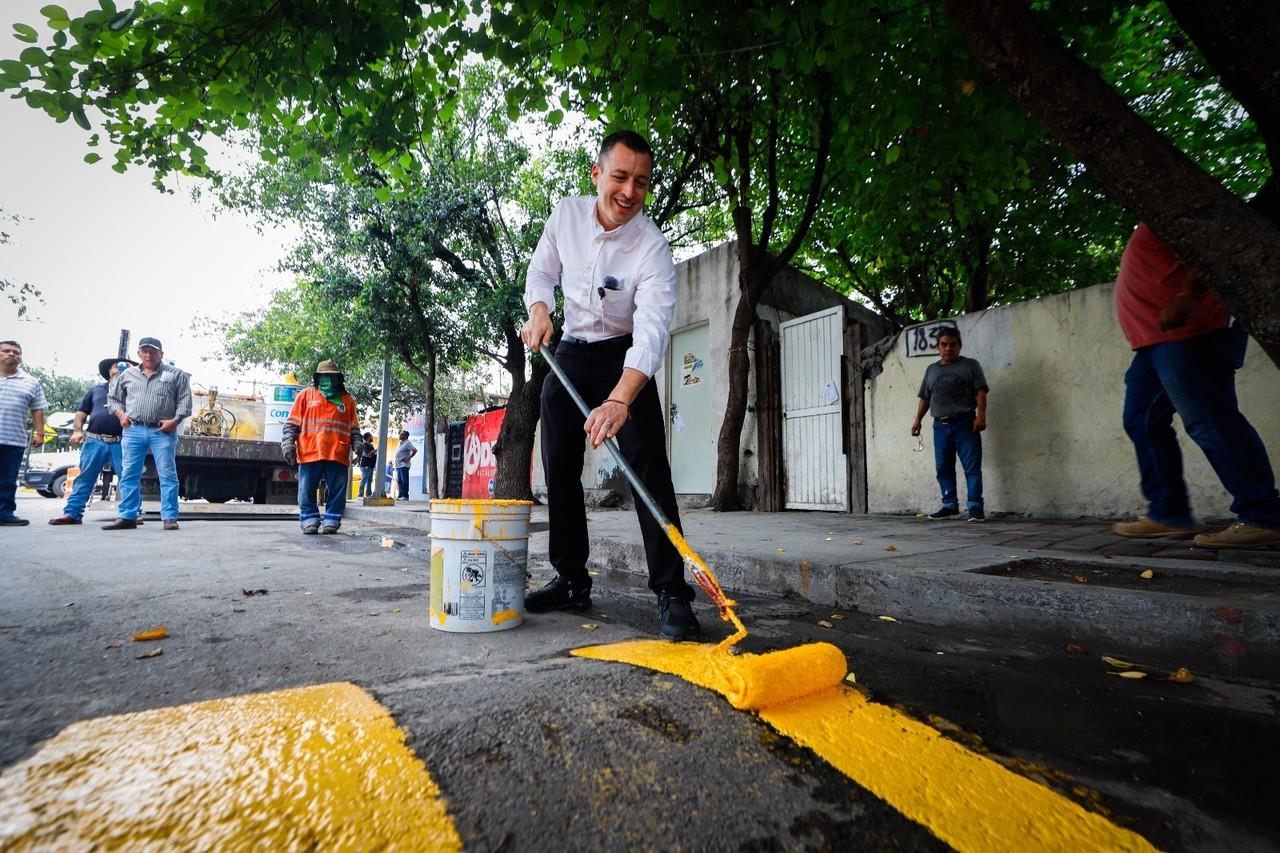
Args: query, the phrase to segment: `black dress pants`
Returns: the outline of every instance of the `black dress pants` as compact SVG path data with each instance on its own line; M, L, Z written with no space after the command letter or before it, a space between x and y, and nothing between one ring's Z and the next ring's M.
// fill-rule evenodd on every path
M554 372L546 377L541 394L542 455L548 495L550 561L560 575L575 582L585 579L589 548L584 496L581 480L585 449L584 418ZM632 404L630 420L615 435L622 453L669 520L679 528L680 524L669 463L666 456L664 419L655 382L651 378ZM630 335L592 343L563 338L554 353L557 361L590 409L601 405L622 376L626 351L631 345ZM691 601L695 592L684 579L683 560L653 516L632 489L649 569L649 587L656 592L667 591Z

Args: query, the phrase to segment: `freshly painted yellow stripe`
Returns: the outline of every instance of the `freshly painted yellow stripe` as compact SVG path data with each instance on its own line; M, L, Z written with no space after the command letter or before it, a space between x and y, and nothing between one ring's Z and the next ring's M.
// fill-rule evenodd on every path
M43 746L37 754L0 775L0 849L313 849L368 849L461 850L461 841L436 786L385 708L353 684L339 683L203 702L74 723Z
M1090 850L1155 850L1145 839L1066 798L941 735L937 730L843 687L835 687L798 700L760 708L758 715L781 733L811 749L858 784L882 798L903 815L924 826L959 851ZM735 687L726 673L734 668L732 656L727 664L710 646L647 641L574 649L573 655L599 660L617 661L673 674L730 697Z

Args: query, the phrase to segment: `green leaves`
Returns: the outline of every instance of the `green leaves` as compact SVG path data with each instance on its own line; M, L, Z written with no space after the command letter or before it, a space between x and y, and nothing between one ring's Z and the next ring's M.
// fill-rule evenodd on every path
M16 23L12 26L15 32L15 38L22 42L33 44L38 40L38 32L32 27L27 24Z
M55 30L67 29L71 23L67 11L59 5L51 4L41 8L40 13L46 17L48 25Z

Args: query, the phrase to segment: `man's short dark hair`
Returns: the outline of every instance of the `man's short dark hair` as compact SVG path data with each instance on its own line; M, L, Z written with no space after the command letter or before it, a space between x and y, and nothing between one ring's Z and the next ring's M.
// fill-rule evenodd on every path
M17 347L20 353L22 350L21 344L14 340L4 340L0 342L0 346L7 345L11 345Z
M938 329L936 339L939 343L945 337L951 337L955 339L957 343L962 344L962 339L961 334L957 327L951 326L943 326Z
M370 432L365 432L362 437L367 440L372 440L374 435Z
M401 440L407 439L410 435L409 431L405 430L402 430L399 436Z
M620 130L606 136L602 141L596 162L602 164L607 153L617 144L621 144L637 153L647 155L652 162L654 158L653 152L647 141L637 133L631 130Z

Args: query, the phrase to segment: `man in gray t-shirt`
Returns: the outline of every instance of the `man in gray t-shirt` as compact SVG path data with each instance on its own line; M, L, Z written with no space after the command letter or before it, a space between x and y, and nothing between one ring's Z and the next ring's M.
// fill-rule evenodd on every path
M418 453L417 448L409 439L410 435L408 431L401 431L399 438L400 442L395 457L395 462L398 491L397 500L409 500L409 475L411 459Z
M936 475L942 494L942 508L929 515L930 519L942 519L960 515L954 460L958 455L965 471L969 522L985 521L981 469L982 450L980 433L985 430L988 387L981 366L976 360L960 356L962 342L958 328L944 327L938 331L937 342L940 360L928 366L919 391L918 411L911 431L912 436L920 436L923 417L927 410L934 418L933 431Z

